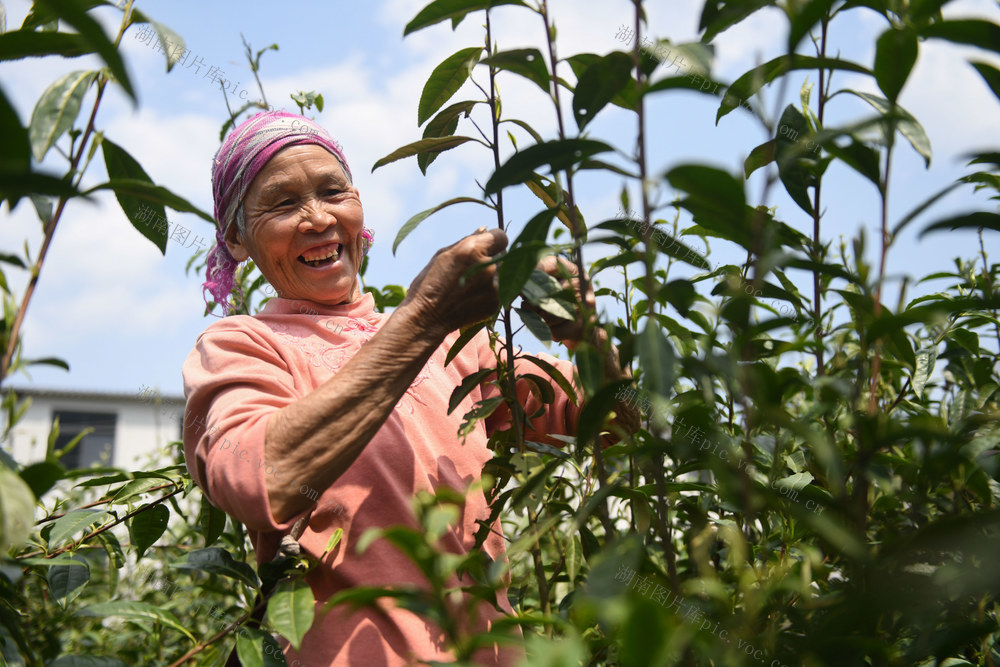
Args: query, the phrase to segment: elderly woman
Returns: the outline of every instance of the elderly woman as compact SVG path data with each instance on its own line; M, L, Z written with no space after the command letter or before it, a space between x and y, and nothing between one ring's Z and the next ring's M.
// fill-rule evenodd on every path
M283 112L264 112L235 127L218 151L213 166L213 190L218 244L209 256L207 287L220 305L229 302L236 263L252 258L277 294L257 315L226 317L202 332L183 368L187 401L184 440L187 468L212 503L246 525L260 563L272 559L283 537L301 517L309 517L299 540L303 552L323 561L307 578L317 600L317 618L298 651L284 647L290 665L401 665L450 658L442 632L425 619L390 604L385 611L339 607L323 614L323 602L339 591L354 586L427 586L417 567L386 541L378 540L361 556L354 546L367 528L416 524L410 505L415 493L447 486L468 493L459 522L439 542L449 552L466 553L475 546L476 522L490 517L483 491L467 491L492 455L486 444L491 431L508 427L509 415L499 408L462 442L456 435L463 417L476 401L498 395L494 386L484 383L448 415L449 396L467 375L496 366L486 332L477 336L446 366L445 358L461 327L489 318L498 307L493 265L462 280L469 268L487 261L507 246L503 231L482 229L439 251L411 285L407 297L390 316L375 312L373 296L360 292L357 271L374 237L365 226L360 196L341 148L322 127L307 118ZM530 438L572 432L580 408L554 383L555 401L528 425ZM497 647L476 657L483 664L511 664L520 652ZM482 547L493 560L506 558L499 522ZM483 629L512 608L503 594L497 609L482 608L477 624ZM541 406L525 385L518 392L528 416ZM322 557L333 531L343 529L341 544ZM573 377L570 363L546 357L568 377Z

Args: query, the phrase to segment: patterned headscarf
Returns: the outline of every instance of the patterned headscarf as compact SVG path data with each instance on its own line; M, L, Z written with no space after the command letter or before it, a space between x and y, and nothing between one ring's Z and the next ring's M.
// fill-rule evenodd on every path
M235 221L237 211L243 202L254 179L272 157L285 147L301 144L316 144L328 150L339 162L349 180L354 181L340 146L327 131L313 121L300 115L282 111L269 111L257 114L243 122L230 133L216 154L213 161L212 180L215 218L217 223L216 246L208 253L206 273L208 277L203 286L227 315L229 311L229 298L234 286L234 276L237 264L225 244L226 231ZM371 230L365 227L362 232L364 254L375 240Z

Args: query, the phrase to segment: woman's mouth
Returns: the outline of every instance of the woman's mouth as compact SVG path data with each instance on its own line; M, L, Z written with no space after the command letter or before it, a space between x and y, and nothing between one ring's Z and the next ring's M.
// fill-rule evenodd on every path
M309 251L298 257L299 261L311 267L319 267L331 264L339 259L341 253L343 248L342 244L336 244L333 246L328 246L323 249Z

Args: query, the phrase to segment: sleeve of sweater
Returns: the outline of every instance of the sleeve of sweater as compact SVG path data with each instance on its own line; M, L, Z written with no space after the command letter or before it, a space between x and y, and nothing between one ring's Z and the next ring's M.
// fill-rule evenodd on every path
M575 396L571 397L558 382L539 366L524 356L518 357L515 362L517 380L516 387L519 403L523 406L528 422L525 435L527 439L559 447L565 446L565 442L547 437L549 434L566 435L575 435L575 428L583 405L584 397L575 376L575 368L571 363L544 353L533 355L558 370L574 390ZM490 347L488 334L482 332L475 340L478 349L480 369L494 369L498 363ZM510 410L502 403L486 421L487 433L510 428ZM543 403L541 393L534 380L524 377L529 374L535 376L553 388L554 400L549 404ZM483 399L500 397L500 390L488 381L483 384ZM544 406L543 414L530 418ZM486 379L495 380L495 374ZM505 360L505 353L500 357Z
M267 494L266 475L273 475L280 481L295 485L295 480L284 480L281 469L264 466L264 437L268 420L274 412L298 399L288 367L279 354L254 327L255 321L248 317L233 317L213 326L200 336L184 364L183 373L186 402L183 436L186 465L194 480L213 504L252 529L264 532L289 530L299 517L293 517L281 525L274 522Z

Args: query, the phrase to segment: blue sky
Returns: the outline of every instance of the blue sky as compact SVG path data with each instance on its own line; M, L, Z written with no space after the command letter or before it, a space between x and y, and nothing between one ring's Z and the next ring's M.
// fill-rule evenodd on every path
M429 219L392 254L392 239L409 216L454 196L476 196L476 184L492 174L492 161L480 147L465 146L441 155L424 178L411 158L371 172L375 160L421 136L415 113L421 89L432 68L455 50L482 43L481 14L465 20L455 33L444 23L402 39L403 27L426 2L393 0L365 3L290 2L284 3L139 0L136 7L182 36L191 52L188 64L166 73L163 55L135 38L140 26L133 26L123 39L125 57L141 100L137 108L116 90L106 97L96 121L107 137L132 152L154 180L211 211L210 163L226 113L221 93L206 76L213 72L257 97L242 51L241 32L256 49L276 42L281 50L263 55L261 78L270 104L295 110L288 94L302 89L322 92L327 108L315 116L343 145L362 196L367 224L377 232L368 275L369 284L408 284L437 249L494 220L483 207L457 206ZM165 257L131 227L112 196L100 196L95 203L71 202L57 232L24 327L27 357L60 356L70 363L70 373L41 367L11 380L12 385L133 392L146 385L171 395L182 393L180 367L199 333L213 320L202 317L201 277L185 274L185 265L198 242L210 243L215 230L195 216L168 212L169 223L191 230L184 243L169 241ZM900 102L924 124L935 152L930 168L904 142L895 153L890 216L895 221L937 189L967 172L960 157L974 149L996 149L1000 141L1000 104L966 60L972 57L995 62L988 54L933 42L923 44L918 64ZM684 91L653 96L647 109L651 173L657 174L684 162L704 162L738 173L748 152L768 137L750 115L738 109L715 125L716 99ZM991 207L968 187L950 195L898 240L889 257L890 294L904 276L950 269L954 256L972 257L979 249L972 233L945 233L916 238L921 226L951 212ZM624 49L616 35L623 24L631 24L630 0L552 0L560 55ZM878 193L862 179L835 166L826 185L825 239L850 238L864 227L872 250L878 237ZM781 17L768 11L721 35L713 75L725 82L775 55L784 39ZM93 58L42 59L0 64L0 81L26 123L37 98L50 83L66 72L96 67ZM549 139L557 132L552 108L533 84L504 76L499 80L506 114L526 120ZM835 27L831 51L870 66L875 38L886 25L869 10L853 10ZM701 3L648 2L649 34L679 42L695 40ZM581 210L591 223L616 216L623 179L587 175L576 181ZM523 10L503 7L495 12L494 34L501 50L541 45L541 23ZM40 226L31 206L24 203L12 214L0 208L0 252L40 245ZM635 137L634 116L609 107L587 128L590 135L631 151ZM530 193L504 195L514 234L541 207ZM811 235L811 222L777 187L771 188L768 205L778 206L778 217ZM861 101L842 94L828 106L827 125L870 115ZM1000 17L996 2L965 0L948 5L947 15ZM20 25L30 3L4 0L9 29ZM873 82L840 74L833 83L876 93ZM735 250L712 243L712 262L739 260ZM811 72L793 76L784 103L797 100L800 85ZM19 296L28 276L8 270L8 278ZM769 113L778 108L776 87L767 87L764 96ZM746 190L755 204L763 183L756 173ZM111 7L101 10L110 33L120 14ZM96 185L105 177L97 164L84 181ZM468 84L452 100L471 99L479 93ZM44 164L55 172L64 166L53 151ZM796 276L803 294L811 294L811 278ZM518 338L527 349L542 349L527 333ZM576 128L564 94L569 132ZM588 263L606 250L587 248ZM602 274L608 286L616 283L610 271ZM82 106L90 110L92 92Z

